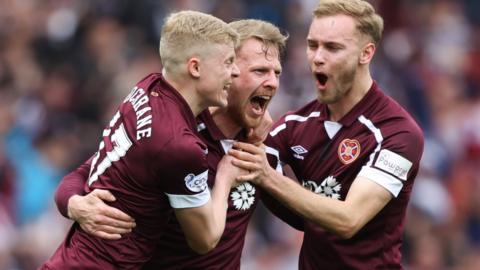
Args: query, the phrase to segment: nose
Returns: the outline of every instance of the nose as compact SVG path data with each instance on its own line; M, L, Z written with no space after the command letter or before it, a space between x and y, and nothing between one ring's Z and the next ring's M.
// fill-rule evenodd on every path
M325 64L325 56L323 50L320 48L319 48L314 52L313 63L316 65L321 65Z
M240 75L240 71L237 65L234 63L232 67L232 69L231 76L234 77L234 78L239 76Z
M268 76L265 82L264 81L264 86L267 87L271 88L272 90L276 90L279 86L279 76L274 72L276 71L273 71L269 72Z

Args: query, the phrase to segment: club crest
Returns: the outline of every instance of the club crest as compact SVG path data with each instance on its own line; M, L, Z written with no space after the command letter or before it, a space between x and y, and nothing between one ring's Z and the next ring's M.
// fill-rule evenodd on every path
M344 139L339 145L338 150L338 156L342 163L347 164L348 164L354 161L358 158L361 149L360 144L357 140Z

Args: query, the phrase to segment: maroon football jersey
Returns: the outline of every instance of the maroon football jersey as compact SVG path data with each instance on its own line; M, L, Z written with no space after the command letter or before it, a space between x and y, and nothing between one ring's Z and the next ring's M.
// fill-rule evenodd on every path
M131 233L123 235L120 240L106 240L88 235L75 223L68 236L50 260L46 263L47 267L54 269L138 269L151 258L155 244L164 232L173 208L197 207L206 203L211 196L207 187L208 165L206 158L207 146L199 139L195 118L187 103L178 92L164 80L161 74L151 74L138 83L127 96L108 126L103 132L103 137L98 151L89 162L91 163L89 177L85 187L86 192L99 188L110 190L117 199L111 205L127 213L135 219L137 225Z
M224 232L217 246L211 251L204 255L200 255L196 253L188 246L178 221L173 216L170 220L164 234L158 243L156 251L151 261L144 269L187 269L191 270L196 269L240 269L240 260L244 243L248 223L253 212L259 200L260 190L255 186L247 182L231 189L228 202L227 218ZM209 187L213 187L215 179L216 170L218 163L232 145L233 141L225 137L214 122L210 114L207 109L197 118L198 122L198 129L204 141L208 146L208 154L207 158L209 166L209 174L208 183Z
M406 210L413 184L419 168L419 164L423 149L423 133L409 114L398 104L382 92L374 82L367 94L353 109L338 122L329 121L327 106L315 100L295 112L286 114L274 126L266 143L280 152L280 160L290 165L303 186L316 194L338 200L344 200L352 183L357 176L366 177L388 190L394 197L386 206L351 239L343 239L310 222L305 222L305 233L299 261L300 269L402 269L400 250Z

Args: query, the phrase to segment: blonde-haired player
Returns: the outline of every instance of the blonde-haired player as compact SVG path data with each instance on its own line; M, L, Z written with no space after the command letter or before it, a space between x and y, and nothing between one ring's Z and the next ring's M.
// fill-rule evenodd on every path
M125 99L105 130L98 150L80 169L88 167L88 180L83 188L93 198L102 198L107 194L114 195L116 199L109 204L135 218L136 227L119 239L107 240L87 234L89 225L74 223L68 235L57 251L40 269L139 269L152 257L156 242L163 234L170 216L175 214L191 247L198 252L204 253L212 249L218 242L225 227L227 197L234 182L234 172L218 175L216 185L210 190L207 184L208 175L207 146L199 137L195 117L209 106L226 106L229 89L233 78L240 74L234 62L237 34L232 28L218 18L195 11L182 11L168 16L162 29L160 52L164 68L163 73L151 74L140 81ZM77 198L68 196L67 200L73 201Z

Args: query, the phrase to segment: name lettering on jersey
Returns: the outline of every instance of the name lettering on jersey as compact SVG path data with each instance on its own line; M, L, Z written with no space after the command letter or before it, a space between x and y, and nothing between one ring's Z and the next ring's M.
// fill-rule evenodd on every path
M133 108L136 113L137 123L136 129L137 131L136 135L137 140L151 136L151 126L152 122L151 107L142 105L148 104L149 98L144 89L135 86L130 93L124 100L124 102L130 102Z
M336 178L333 176L328 176L327 178L323 180L323 182L319 185L314 181L309 180L305 181L302 181L302 186L311 191L317 194L327 197L339 200L341 195L340 194L341 188L342 188L341 184L337 182Z
M303 160L304 158L305 157L301 155L308 153L306 152L308 152L304 147L300 145L295 145L297 146L292 146L291 149L294 153L293 156L298 159Z
M398 154L386 149L382 149L379 154L374 166L387 172L395 176L406 182L408 173L412 166L412 162Z
M345 139L339 144L338 150L338 154L339 158L343 164L349 164L356 160L360 154L361 149L360 144L357 140Z
M248 182L246 182L234 188L231 193L230 196L231 199L236 210L248 210L253 204L255 200L255 194L256 190L254 186Z
M192 173L188 174L184 179L186 187L191 191L196 193L205 190L208 186L207 182L208 178L208 170L207 170L202 173L197 175L196 175Z

